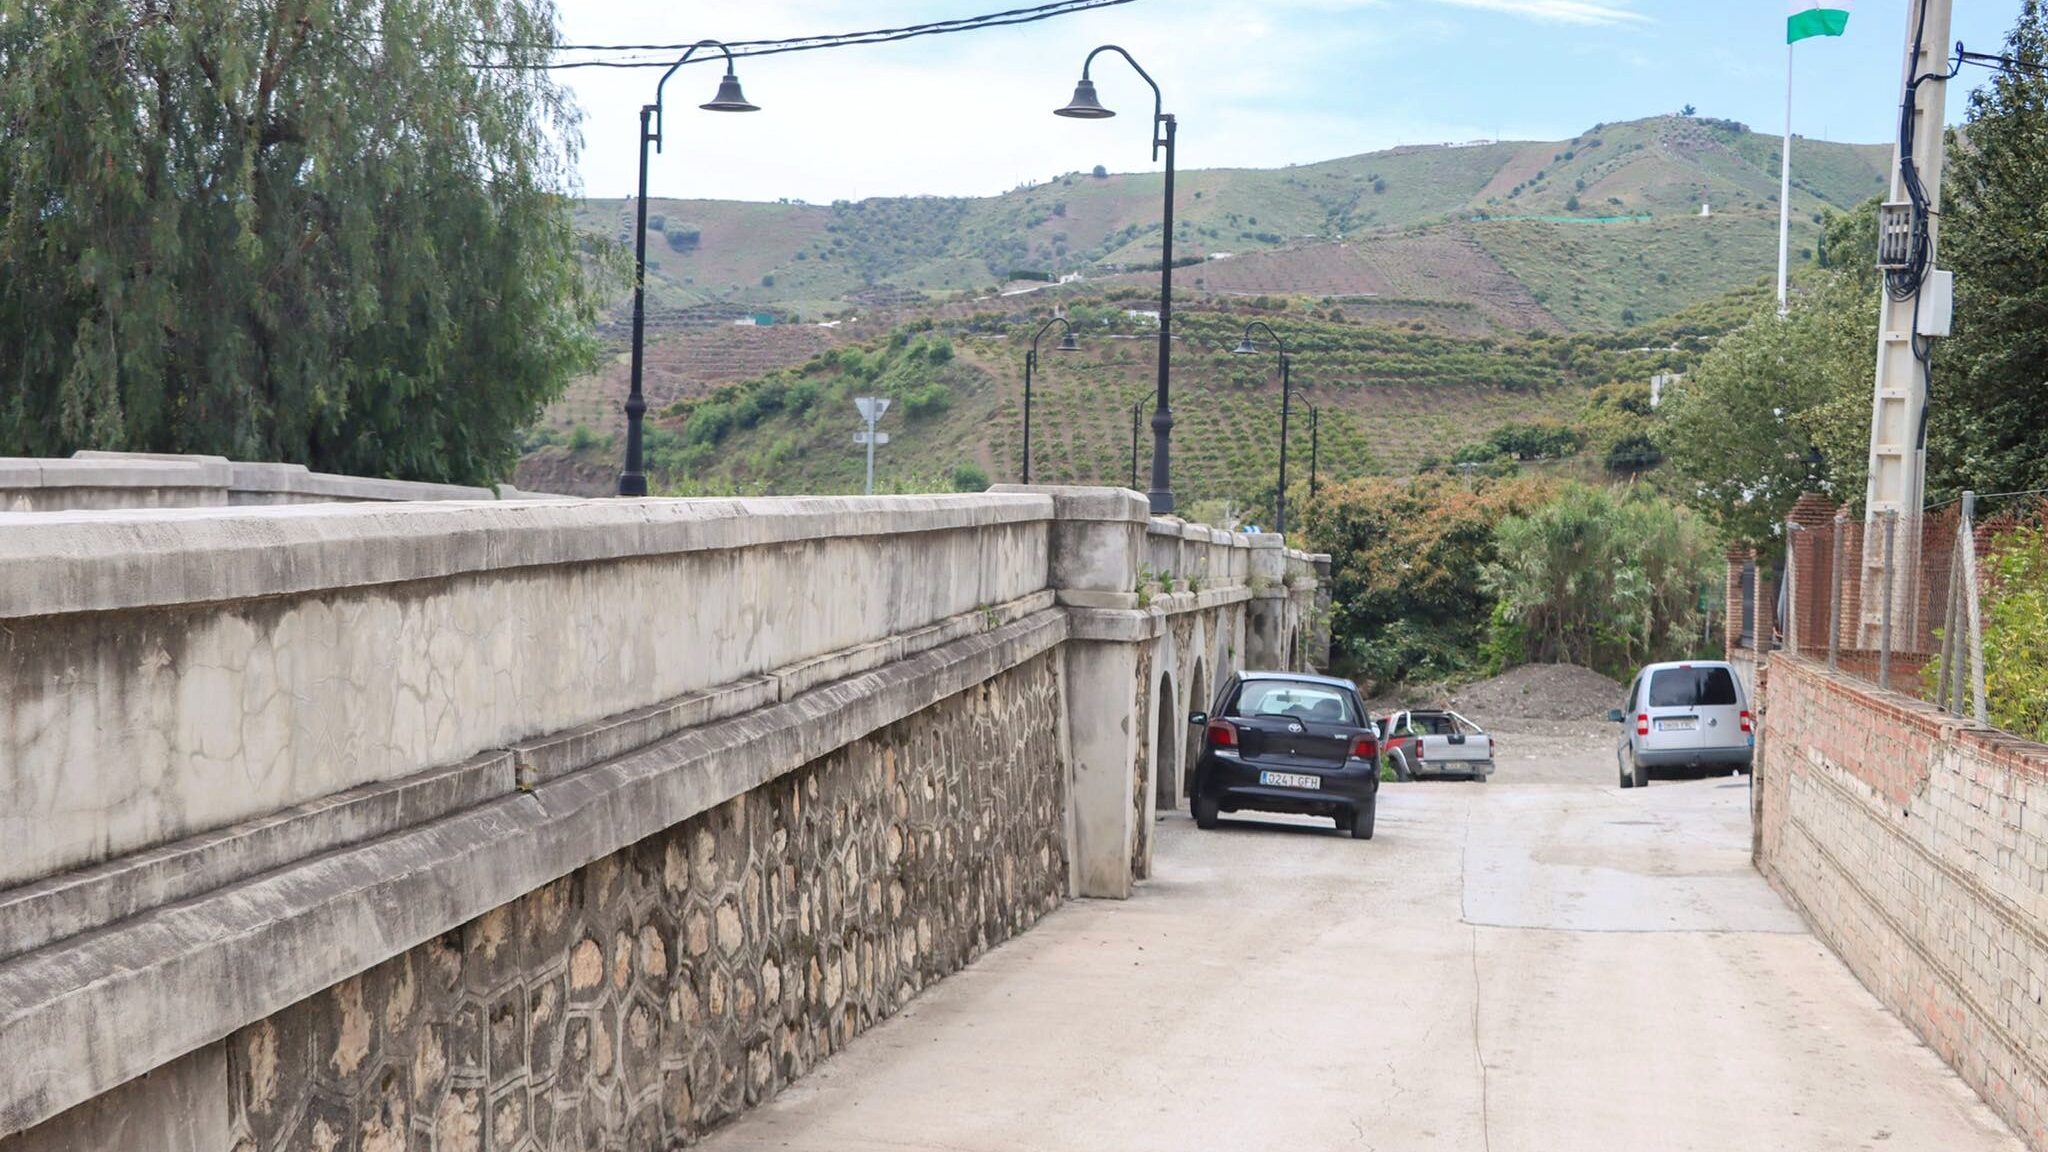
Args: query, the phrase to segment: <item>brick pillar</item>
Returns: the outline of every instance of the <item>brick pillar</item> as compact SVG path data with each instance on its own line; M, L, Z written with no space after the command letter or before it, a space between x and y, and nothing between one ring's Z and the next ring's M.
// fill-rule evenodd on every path
M1789 575L1792 584L1787 616L1787 648L1809 654L1826 652L1831 582L1836 578L1832 562L1832 529L1838 509L1832 501L1816 493L1806 493L1797 500L1787 515L1792 568Z
M1724 645L1729 654L1741 649L1743 605L1742 583L1745 566L1754 561L1755 551L1746 547L1729 548L1726 554Z

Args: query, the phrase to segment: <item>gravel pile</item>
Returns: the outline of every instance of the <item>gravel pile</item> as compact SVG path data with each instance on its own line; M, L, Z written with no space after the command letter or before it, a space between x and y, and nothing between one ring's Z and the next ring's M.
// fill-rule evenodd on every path
M1609 709L1619 706L1626 686L1596 672L1576 665L1522 665L1499 676L1450 689L1422 686L1372 703L1372 713L1378 717L1399 707L1449 707L1485 726L1505 721L1528 720L1556 722L1576 727L1603 722Z

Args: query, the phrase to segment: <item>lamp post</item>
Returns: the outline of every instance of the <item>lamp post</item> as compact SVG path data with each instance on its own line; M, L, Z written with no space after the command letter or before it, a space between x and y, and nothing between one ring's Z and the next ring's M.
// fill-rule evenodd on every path
M1156 400L1152 421L1154 444L1149 501L1153 515L1167 515L1175 510L1170 481L1170 432L1173 425L1170 403L1171 294L1173 259L1175 150L1176 119L1162 110L1163 97L1157 84L1127 51L1116 45L1103 45L1091 51L1084 61L1083 72L1068 106L1056 110L1055 115L1080 119L1106 119L1116 114L1100 103L1088 71L1095 57L1108 50L1122 56L1154 91L1153 157L1156 161L1164 149L1164 197Z
M1278 349L1283 395L1281 420L1278 489L1276 503L1275 531L1284 536L1286 529L1286 487L1288 436L1290 409L1290 358L1279 334L1263 321L1254 321L1247 325L1240 343L1233 351L1238 355L1253 355L1259 351L1252 339L1253 329L1263 329L1274 341Z
M1311 499L1316 495L1318 488L1319 428L1319 407L1305 398L1302 402L1311 412L1311 472L1310 493Z
M625 406L627 417L626 462L618 483L619 496L646 496L647 488L642 455L644 415L647 407L642 388L644 353L644 293L646 268L647 194L650 142L659 152L662 142L662 99L666 81L701 48L715 47L726 56L727 69L714 100L698 106L705 110L723 112L751 112L759 109L745 99L733 70L731 53L724 44L706 39L693 45L661 75L654 103L643 106L640 112L640 135L637 216L629 396Z
M1138 455L1140 431L1140 424L1144 402L1143 396L1133 402L1132 409L1130 470L1129 487L1135 492L1138 482Z
M1039 328L1033 339L1025 361L1022 472L1021 482L1028 485L1031 481L1031 425L1032 383L1036 365L1038 344L1043 335L1056 324L1064 328L1063 336L1055 350L1062 352L1075 352L1078 347L1072 327L1064 317L1056 315Z

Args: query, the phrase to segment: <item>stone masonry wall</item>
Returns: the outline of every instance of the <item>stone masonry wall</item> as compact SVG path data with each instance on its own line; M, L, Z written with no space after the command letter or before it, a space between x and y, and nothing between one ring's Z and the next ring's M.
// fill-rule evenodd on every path
M1064 770L1057 740L1059 653L1048 653L664 832L642 841L229 1037L228 1059L237 1152L506 1152L672 1148L770 1096L935 982L1034 923L1058 904L1065 883Z
M1758 865L1869 988L1995 1108L2036 1152L2048 1149L2048 840L2048 748L1964 723L1914 699L1880 692L1812 661L1780 653L1771 659L1765 739L1758 772L1760 843Z

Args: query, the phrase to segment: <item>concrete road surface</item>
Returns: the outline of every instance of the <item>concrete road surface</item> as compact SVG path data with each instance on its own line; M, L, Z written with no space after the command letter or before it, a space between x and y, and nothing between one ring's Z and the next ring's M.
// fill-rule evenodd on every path
M1618 790L1607 734L1563 736L1504 735L1501 770L1490 784L1431 782L1387 786L1372 843L1339 838L1326 822L1249 816L1201 833L1182 812L1162 818L1153 879L1130 902L1075 902L922 997L776 1099L707 1140L711 1151L904 1152L1438 1149L1513 1152L1782 1149L1970 1152L2021 1147L1973 1093L1862 988L1750 867L1746 780L1739 777L1657 783L1645 792Z

